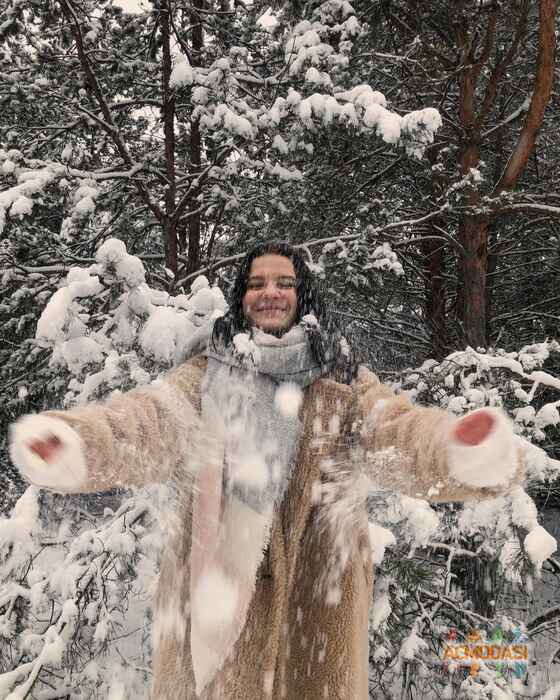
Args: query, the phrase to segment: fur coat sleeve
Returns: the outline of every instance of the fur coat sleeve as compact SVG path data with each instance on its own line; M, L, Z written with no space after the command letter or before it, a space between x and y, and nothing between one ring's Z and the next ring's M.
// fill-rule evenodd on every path
M96 492L118 487L140 486L148 483L167 480L174 470L188 460L189 444L199 422L200 406L200 384L207 364L204 358L195 357L168 374L163 380L112 397L106 401L64 411L48 411L22 418L13 426L10 451L12 459L26 478L34 484L62 492ZM60 439L61 446L55 462L47 464L31 453L27 446L33 439L44 439L50 436Z
M524 470L520 451L517 447L513 431L505 414L498 409L488 409L496 419L496 427L478 448L460 445L453 439L452 428L458 419L443 409L414 406L406 395L397 395L371 372L361 367L355 386L357 404L358 424L354 426L360 460L366 474L375 486L389 489L414 497L443 502L485 498L504 493L513 485L522 481Z

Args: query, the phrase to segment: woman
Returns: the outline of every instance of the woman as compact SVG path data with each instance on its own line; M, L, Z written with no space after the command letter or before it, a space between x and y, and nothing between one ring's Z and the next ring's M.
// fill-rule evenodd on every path
M346 343L328 317L301 255L287 244L272 242L257 247L246 256L236 281L229 313L217 321L207 351L183 363L161 382L86 407L25 417L14 425L10 454L24 476L37 485L61 491L95 491L167 479L173 475L180 487L181 503L163 562L155 607L153 697L159 700L271 698L365 700L368 696L368 611L372 596L372 569L365 503L369 481L414 496L444 501L486 497L506 490L516 477L518 460L511 429L502 412L484 408L458 420L441 410L413 407L405 396L396 396L368 370L355 368Z

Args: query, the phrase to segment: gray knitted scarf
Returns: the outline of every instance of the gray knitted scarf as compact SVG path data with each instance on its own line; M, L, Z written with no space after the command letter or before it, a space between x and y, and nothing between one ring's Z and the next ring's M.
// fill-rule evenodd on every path
M285 493L296 452L300 432L299 409L303 390L321 376L322 370L312 354L304 328L296 326L279 338L255 330L251 339L246 333L235 336L233 350L222 348L207 350L208 366L202 387L202 419L212 436L206 459L197 475L193 503L193 522L191 556L191 650L198 695L209 684L231 651L243 628L255 586L256 574L269 540L274 508Z

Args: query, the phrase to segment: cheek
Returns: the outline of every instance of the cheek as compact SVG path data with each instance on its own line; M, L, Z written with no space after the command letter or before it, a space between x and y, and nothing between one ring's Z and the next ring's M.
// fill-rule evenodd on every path
M243 310L246 314L248 312L247 311L251 309L251 307L254 303L255 299L255 294L248 291L245 295L244 295L242 304Z
M295 314L297 309L297 293L293 289L289 297L290 308L292 313Z

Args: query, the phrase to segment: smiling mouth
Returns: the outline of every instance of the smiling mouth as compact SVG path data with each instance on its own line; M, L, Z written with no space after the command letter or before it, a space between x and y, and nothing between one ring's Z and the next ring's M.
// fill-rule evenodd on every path
M288 310L284 307L272 306L264 306L256 309L257 312L270 311L279 311L284 312Z

